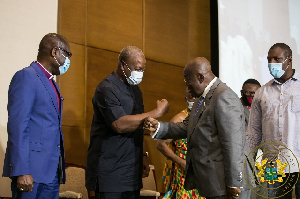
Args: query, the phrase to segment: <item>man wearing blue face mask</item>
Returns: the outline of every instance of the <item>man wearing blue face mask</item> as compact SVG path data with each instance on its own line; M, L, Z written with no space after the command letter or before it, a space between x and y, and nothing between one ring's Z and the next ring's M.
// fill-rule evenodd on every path
M262 196L269 197L292 198L292 188L295 184L296 199L300 199L299 165L300 155L300 142L299 135L300 125L299 121L300 113L300 74L292 68L292 52L289 46L283 43L275 43L270 49L268 53L268 65L270 73L274 78L264 85L256 92L252 103L247 134L247 139L251 149L257 149L262 139L266 143L272 143L272 147L261 147L264 154L262 158L267 161L266 168L272 168L273 161L278 163L275 167L280 168L281 164L287 163L288 167L284 167L284 174L282 175L283 181L277 181L273 184L267 183L267 195Z
M86 186L88 190L95 191L96 199L139 199L140 191L142 187L142 177L148 176L149 172L148 154L143 150L143 123L145 118L149 116L157 118L163 115L168 109L168 103L165 99L156 101L157 108L144 114L144 108L142 94L138 85L142 80L146 65L146 60L142 51L138 48L134 46L127 46L120 51L117 68L97 86L92 100L94 112L91 128L90 139L90 144L87 157L86 180Z
M12 178L11 189L13 198L23 199L58 198L59 194L59 183L65 183L63 134L61 129L62 115L62 98L58 87L54 79L54 75L60 75L66 72L70 64L69 58L71 57L69 42L61 35L53 33L49 33L43 37L39 45L37 61L31 63L31 65L15 73L10 83L8 94L8 122L7 127L8 135L8 139L3 171L3 176Z

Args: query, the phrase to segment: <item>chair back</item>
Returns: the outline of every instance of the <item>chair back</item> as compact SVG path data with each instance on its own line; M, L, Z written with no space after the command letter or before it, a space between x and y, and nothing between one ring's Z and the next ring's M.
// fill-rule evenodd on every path
M143 187L140 192L140 198L142 199L151 198L158 199L161 193L157 192L157 186L156 182L154 166L152 165L148 165L150 166L150 170L149 175L148 177L143 178Z
M87 188L86 190L85 183L85 166L76 164L68 163L66 163L66 170L65 168L66 176L66 183L60 185L60 198L80 198L87 199L89 198Z

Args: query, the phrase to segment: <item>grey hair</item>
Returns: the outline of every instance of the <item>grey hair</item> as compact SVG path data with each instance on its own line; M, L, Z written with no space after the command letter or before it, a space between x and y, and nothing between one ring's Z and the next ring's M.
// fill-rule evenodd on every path
M119 64L122 60L126 62L129 58L130 57L133 55L143 55L144 57L144 52L143 54L142 50L135 46L127 46L123 48L120 52L119 56L118 60L119 58Z

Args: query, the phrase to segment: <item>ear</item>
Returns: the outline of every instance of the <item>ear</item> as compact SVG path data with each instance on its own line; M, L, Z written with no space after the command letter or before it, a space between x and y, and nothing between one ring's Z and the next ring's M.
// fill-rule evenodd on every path
M203 83L204 79L204 75L200 74L202 73L197 73L196 76L199 82L202 83Z
M124 65L125 65L122 60L121 62L120 60L120 69L123 70L124 70Z
M51 56L53 57L57 57L59 52L58 53L59 50L55 47L51 49Z
M289 61L292 62L292 56L290 56Z

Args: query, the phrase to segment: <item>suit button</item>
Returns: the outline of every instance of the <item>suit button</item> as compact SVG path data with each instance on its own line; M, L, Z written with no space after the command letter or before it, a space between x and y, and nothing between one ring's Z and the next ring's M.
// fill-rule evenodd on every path
M210 160L207 160L207 163L210 163Z
M60 144L58 144L57 147L60 147Z

